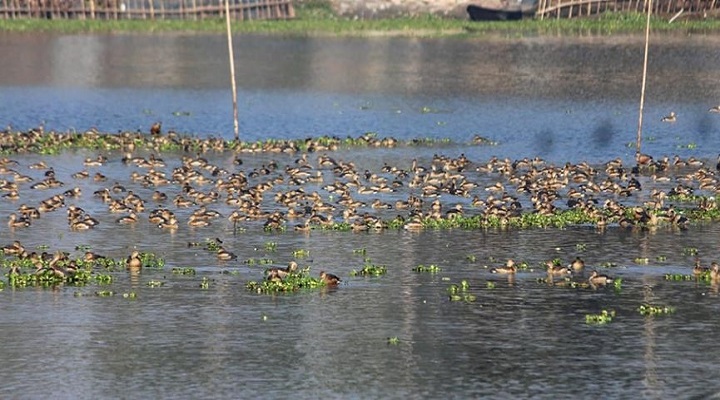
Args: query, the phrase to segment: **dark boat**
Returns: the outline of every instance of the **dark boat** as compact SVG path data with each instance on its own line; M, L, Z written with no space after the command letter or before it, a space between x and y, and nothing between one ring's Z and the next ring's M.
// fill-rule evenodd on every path
M525 0L482 0L478 3L467 6L467 11L472 21L492 21L515 20L519 20L525 17L529 17L533 15L537 9L537 2L534 0L529 1Z

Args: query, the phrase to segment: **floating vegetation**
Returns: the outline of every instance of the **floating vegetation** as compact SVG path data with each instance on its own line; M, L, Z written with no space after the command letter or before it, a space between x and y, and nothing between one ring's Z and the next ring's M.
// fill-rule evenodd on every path
M453 284L448 287L447 291L449 295L449 300L454 302L459 301L471 302L475 302L477 298L475 295L469 293L469 284L467 280L462 280L459 285L457 284Z
M130 292L126 293L123 293L122 297L128 299L136 299L137 297L137 296L136 292Z
M621 290L622 286L622 278L614 278L613 281L613 286L616 291L617 291Z
M352 250L353 254L364 255L362 256L366 255L367 251L366 248L362 247L364 248L354 249Z
M615 268L619 266L617 265L619 264L607 261L599 264L598 265L599 267L606 268Z
M173 274L180 275L195 275L197 271L193 268L189 267L173 267L171 271L172 271Z
M251 281L246 284L246 289L259 293L269 293L294 292L303 289L312 289L326 286L323 280L309 276L307 269L294 273L290 273L282 279L278 279L257 281Z
M649 264L649 258L645 257L637 257L639 258L635 258L634 261L636 264L645 265Z
M302 249L292 250L292 256L295 258L304 258L308 257L310 253L309 250Z
M585 319L586 323L592 325L601 325L606 324L611 322L616 315L615 310L603 310L598 314L586 314Z
M209 289L210 285L210 279L207 277L203 277L199 286L200 286L201 289Z
M579 243L575 245L576 250L581 251L582 251L586 250L587 246L585 243Z
M350 273L351 276L356 276L360 275L365 276L380 276L386 274L387 270L386 266L382 265L377 265L370 262L366 261L365 265L358 271L353 269Z
M675 309L674 307L666 306L656 306L648 304L643 304L637 308L638 312L642 315L647 316L664 315L674 313Z
M466 256L466 260L470 262L476 262L477 257L476 256L471 254Z
M164 286L165 283L163 281L151 280L146 283L146 285L149 287L155 288L159 287Z
M396 336L392 337L388 337L387 340L387 344L392 345L397 345L400 343L400 339Z
M698 249L694 247L686 247L682 249L682 254L686 256L697 256L698 254Z
M144 268L149 268L160 269L164 268L165 264L165 260L153 253L141 252L139 256L141 261Z
M660 255L656 257L656 261L661 262L663 262L667 261L667 257L662 255Z
M691 281L696 280L696 277L692 275L686 274L665 274L664 277L666 281Z
M274 263L274 259L264 258L251 258L244 260L243 263L249 265L269 265Z
M437 273L442 269L435 264L431 264L427 266L425 266L421 264L414 268L412 270L416 272L420 272Z
M272 241L268 242L266 242L264 246L265 251L270 252L275 252L277 249L277 243Z
M96 296L101 297L109 297L114 296L114 292L109 290L102 290L100 291L96 291L95 294Z
M495 289L496 287L496 286L495 282L491 281L487 281L486 283L486 287L489 289Z

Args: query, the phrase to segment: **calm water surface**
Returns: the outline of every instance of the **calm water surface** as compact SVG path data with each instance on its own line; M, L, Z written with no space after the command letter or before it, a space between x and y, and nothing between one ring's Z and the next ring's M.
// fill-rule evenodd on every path
M715 398L719 392L715 338L720 304L717 287L702 283L665 281L664 274L689 274L695 248L707 262L717 255L720 229L716 224L647 231L577 227L563 230L378 232L264 232L261 221L246 223L238 234L224 217L205 228L182 226L172 234L149 224L146 211L134 226L121 226L92 193L118 181L148 200L154 190L128 181L133 168L120 163L121 154L109 153L110 163L89 172L103 172L109 181L73 180L70 175L83 169L82 160L98 154L86 151L49 157L21 156L15 169L40 181L43 172L28 167L43 158L69 187L80 186L84 195L72 201L101 222L93 231L71 232L64 209L44 216L27 229L0 230L0 244L19 240L30 249L60 249L81 256L80 244L113 258L124 258L134 249L156 253L167 261L163 271L146 269L139 275L116 272L112 298L93 295L102 286L2 290L0 324L4 334L0 392L5 398L290 398ZM241 127L244 139L293 138L324 134L345 136L375 131L384 136L453 138L460 145L389 150L361 149L336 152L333 156L376 172L386 162L408 168L413 157L427 165L434 152L484 162L494 155L513 158L540 156L554 162L631 158L636 125L642 43L635 38L591 39L450 40L274 38L236 37ZM168 129L230 138L232 126L223 39L210 36L159 35L56 36L0 35L0 64L0 123L24 130L43 122L47 129L145 130L157 119ZM652 51L646 120L647 152L666 155L696 156L713 163L719 147L720 119L705 111L720 101L718 41L705 36L694 38L657 38ZM275 296L256 295L245 290L246 281L262 279L264 266L243 261L269 257L277 267L288 264L297 248L310 251L299 263L316 273L323 269L341 276L346 282L334 289ZM622 290L571 289L546 285L539 263L556 257L568 261L581 255L591 267L623 279ZM294 165L295 155L243 155L243 166L232 165L233 155L210 155L211 163L246 173L275 159L281 167ZM0 200L0 215L8 216L22 203L33 205L57 192L32 190L23 182L20 201ZM223 264L211 253L187 244L218 236L239 258ZM534 266L511 281L488 271L509 257ZM448 302L447 287L466 278L477 302ZM350 271L362 268L365 258L388 267L388 275L378 278L351 277ZM642 303L674 306L675 314L645 318L635 310ZM614 308L618 316L607 326L587 326L584 315ZM497 147L464 146L476 133L500 141ZM438 275L411 272L419 264L441 266ZM170 268L193 266L198 275L174 276ZM672 109L680 115L676 124L660 124L660 118ZM384 202L408 197L405 192L379 195ZM233 209L221 202L211 205L226 217ZM320 184L304 188L331 200ZM194 209L173 209L183 222ZM173 184L164 189L171 198L182 190ZM203 276L212 280L208 291L198 287ZM167 173L180 163L168 154ZM137 292L136 301L120 297L120 293ZM150 280L165 282L160 288L146 286ZM398 345L387 345L387 337L399 337ZM472 176L486 184L492 177ZM447 196L443 202L468 201ZM633 262L647 257L648 265Z

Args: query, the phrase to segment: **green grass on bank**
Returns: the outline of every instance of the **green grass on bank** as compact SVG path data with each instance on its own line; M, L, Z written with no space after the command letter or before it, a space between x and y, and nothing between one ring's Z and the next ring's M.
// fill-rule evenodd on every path
M427 36L431 37L500 35L505 36L550 35L606 35L643 32L645 27L645 15L636 13L607 13L597 17L573 19L531 20L492 22L473 22L468 20L445 18L430 15L366 20L358 20L336 16L324 2L319 1L296 6L296 19L284 21L247 21L233 23L233 30L237 33L258 33L307 36ZM224 32L225 24L223 19L208 19L200 21L179 20L65 20L23 19L19 20L0 20L0 31L32 32L86 33L136 32L140 33L157 32ZM667 16L657 16L652 19L652 32L707 33L720 32L720 19L681 19L669 24Z

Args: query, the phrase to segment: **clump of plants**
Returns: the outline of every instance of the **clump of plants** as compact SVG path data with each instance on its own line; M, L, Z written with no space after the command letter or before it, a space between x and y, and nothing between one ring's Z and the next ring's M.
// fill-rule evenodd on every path
M282 293L295 292L304 289L312 289L325 286L325 283L320 279L312 277L304 271L292 274L288 274L284 279L273 280L251 281L246 284L247 289L261 294Z
M469 292L469 284L467 280L463 280L458 284L452 284L448 287L447 291L449 295L449 300L455 302L460 301L471 302L475 302L477 299L477 297Z
M616 314L615 310L603 310L598 314L586 314L585 319L586 323L590 325L602 325L611 323Z
M350 273L351 276L359 276L357 275L366 276L379 276L387 274L387 267L383 265L378 265L373 263L369 260L366 260L365 264L362 269L358 270L352 270Z
M643 304L637 308L638 311L641 315L646 316L664 315L672 313L675 311L674 307L666 306L659 306L647 304Z
M427 266L421 264L411 270L415 272L423 273L421 272L430 273L437 273L442 269L435 264L431 264Z

